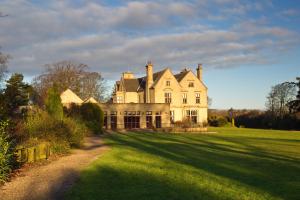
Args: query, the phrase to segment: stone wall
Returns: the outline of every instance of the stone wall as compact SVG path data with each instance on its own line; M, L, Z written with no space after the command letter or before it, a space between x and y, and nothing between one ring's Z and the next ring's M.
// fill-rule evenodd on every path
M117 129L124 129L125 127L124 122L125 112L139 112L138 116L140 117L140 128L146 128L146 120L147 112L151 112L152 120L153 125L155 126L155 120L156 116L161 116L161 123L162 127L170 127L170 105L168 104L160 104L154 103L156 104L146 103L128 103L124 104L118 103L119 104L104 103L106 104L101 103L97 105L99 105L106 115L107 117L107 129L111 129L111 118L112 116L116 116L117 120Z

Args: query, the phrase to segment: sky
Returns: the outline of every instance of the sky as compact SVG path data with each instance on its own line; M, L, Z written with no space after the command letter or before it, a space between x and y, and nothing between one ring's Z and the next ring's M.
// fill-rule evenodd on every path
M91 71L101 72L110 88L124 71L131 71L138 76L143 76L145 72L145 64L151 60L154 65L154 71L159 71L169 66L175 74L185 68L189 68L195 71L198 63L203 63L203 76L204 82L208 88L208 94L212 99L212 108L224 109L233 108L264 109L267 95L273 85L286 81L295 81L296 77L300 75L300 0L197 0L176 1L166 0L141 1L117 0L63 0L51 1L33 0L29 1L21 0L0 0L0 14L9 16L0 17L0 40L1 52L11 55L9 66L10 73L23 73L27 81L42 73L45 65L65 60L87 64Z

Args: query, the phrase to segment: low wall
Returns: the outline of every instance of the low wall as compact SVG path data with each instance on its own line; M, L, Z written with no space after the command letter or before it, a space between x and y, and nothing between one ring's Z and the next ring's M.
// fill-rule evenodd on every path
M173 133L185 133L183 132L192 133L198 133L207 132L207 127L197 127L187 128L173 127L169 127L171 128L166 128L156 129L156 131L166 132Z
M39 160L48 159L51 153L50 146L48 143L44 143L30 147L18 147L15 152L16 158L17 158L17 162L22 163L31 163Z

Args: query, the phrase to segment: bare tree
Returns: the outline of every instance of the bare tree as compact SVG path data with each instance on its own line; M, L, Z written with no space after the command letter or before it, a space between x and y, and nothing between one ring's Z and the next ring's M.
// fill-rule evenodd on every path
M294 84L297 88L298 86L298 91L295 99L289 102L288 103L289 108L291 113L295 113L300 112L300 77L298 77L295 79L299 82L293 82L290 84Z
M0 53L0 87L5 76L5 74L7 71L7 67L8 61L10 57L9 55L6 55L1 52Z
M94 97L98 100L102 100L106 95L105 84L103 79L100 73L96 72L90 72L86 70L88 70L88 66L84 64L72 62L73 61L62 61L52 64L47 64L45 67L45 72L34 79L33 84L34 87L41 97L44 99L46 95L48 89L54 85L54 84L58 87L58 91L61 92L69 88L77 94L83 99L90 97Z
M272 87L272 88L268 96L267 95L267 100L266 104L268 111L270 111L273 116L282 117L286 114L290 113L289 112L288 102L290 102L294 100L296 96L296 89L295 85L288 82L283 82L285 83L278 84Z

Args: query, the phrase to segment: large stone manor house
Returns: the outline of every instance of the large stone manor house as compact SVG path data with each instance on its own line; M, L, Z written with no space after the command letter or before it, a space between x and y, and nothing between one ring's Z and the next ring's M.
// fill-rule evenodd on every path
M202 66L200 63L196 70L196 75L192 70L186 69L177 74L173 74L170 68L153 73L153 64L149 61L145 67L146 75L137 79L132 72L123 72L120 80L115 83L113 94L110 102L97 104L104 110L105 116L104 124L106 129L122 129L145 128L163 128L172 126L172 124L178 121L190 120L193 124L201 124L207 121L207 113L208 109L207 98L207 88L203 82L202 77ZM68 95L64 94L61 95L64 104L70 103L69 99L74 99L75 103L79 103L90 102L95 103L94 99L83 101L75 94L71 94L68 90Z

